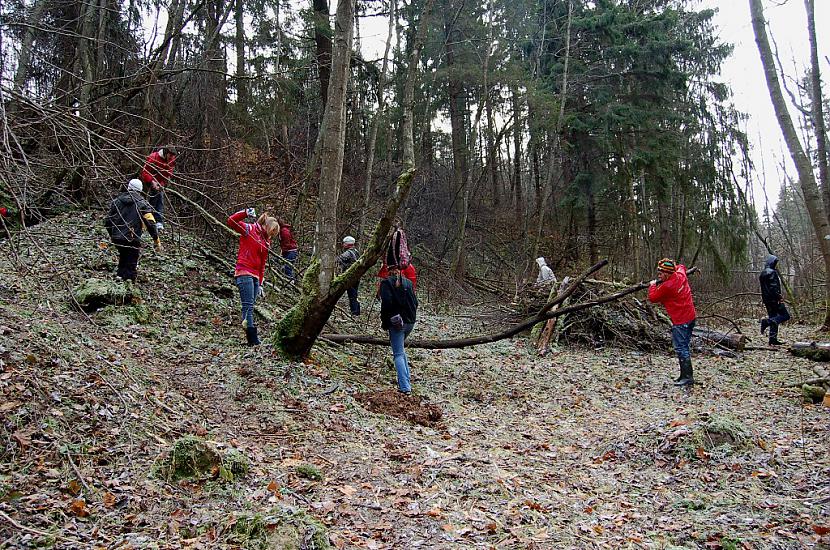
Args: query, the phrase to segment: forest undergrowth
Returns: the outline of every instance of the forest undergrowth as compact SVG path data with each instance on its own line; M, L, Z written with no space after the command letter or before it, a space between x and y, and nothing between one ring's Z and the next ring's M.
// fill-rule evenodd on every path
M162 257L145 249L138 282L142 303L83 313L71 303L69 291L88 278L112 279L116 257L95 214L85 212L37 226L2 246L0 257L0 537L0 547L117 548L668 548L821 548L830 546L830 407L802 405L798 391L784 386L811 377L810 362L779 350L751 350L734 358L695 355L695 375L701 384L686 392L670 385L677 368L669 350L652 354L612 348L560 347L541 359L521 337L471 349L435 351L410 350L416 399L405 401L390 392L394 373L388 348L318 346L306 363L283 362L268 344L255 349L244 347L231 275L197 253L189 235L173 239ZM480 330L475 307L449 308L422 293L417 337L462 336ZM333 321L341 331L377 331L377 320L369 312L356 322L339 314ZM177 454L204 445L212 461L180 479L170 464L201 465L192 455ZM816 339L807 326L783 327L781 336L790 341ZM364 309L372 312L368 277L362 285ZM756 319L742 319L739 324L754 337ZM274 324L261 319L261 331L267 338Z

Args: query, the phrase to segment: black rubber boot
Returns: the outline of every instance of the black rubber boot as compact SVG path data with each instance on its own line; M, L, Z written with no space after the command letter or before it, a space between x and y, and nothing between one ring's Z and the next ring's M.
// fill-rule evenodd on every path
M261 343L258 337L257 332L257 327L255 326L249 327L246 328L246 334L247 342L249 346L253 346L260 345Z
M769 341L769 345L775 346L782 345L785 343L783 342L778 340L777 337L775 338L770 338Z
M762 335L766 332L767 328L770 326L770 322L768 318L764 318L760 320L760 331Z
M692 363L690 358L680 360L681 373L681 377L673 384L676 386L689 386L694 384Z

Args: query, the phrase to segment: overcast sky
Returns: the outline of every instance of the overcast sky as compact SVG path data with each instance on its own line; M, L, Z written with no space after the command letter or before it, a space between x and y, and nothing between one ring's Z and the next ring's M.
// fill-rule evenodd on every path
M722 67L722 77L734 91L734 102L738 109L750 116L746 129L751 143L758 178L753 188L758 209L762 211L764 198L760 182L765 179L768 198L774 208L782 178L778 167L782 160L786 161L789 175L795 173L772 107L751 25L748 0L700 0L701 7L710 7L718 10L715 20L721 31L721 39L734 45L734 53ZM800 77L809 61L809 46L806 28L806 12L803 0L765 0L765 14L778 47L782 62L789 77ZM830 69L826 57L830 55L830 40L827 35L827 23L830 19L830 0L816 0L816 21L823 89L827 94Z

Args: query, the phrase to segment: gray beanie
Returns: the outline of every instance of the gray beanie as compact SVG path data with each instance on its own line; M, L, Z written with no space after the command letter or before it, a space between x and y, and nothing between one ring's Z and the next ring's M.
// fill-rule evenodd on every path
M143 190L143 184L140 179L134 178L129 181L127 188L128 191L141 193Z

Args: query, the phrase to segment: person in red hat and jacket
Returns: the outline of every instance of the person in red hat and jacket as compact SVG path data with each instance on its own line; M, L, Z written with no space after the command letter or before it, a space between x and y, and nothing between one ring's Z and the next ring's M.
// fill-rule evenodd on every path
M248 345L257 345L261 343L258 337L254 316L254 305L258 297L264 297L264 274L272 239L280 229L277 219L264 213L253 223L244 222L246 218L255 218L256 213L253 207L240 211L230 216L227 221L227 225L240 235L238 255L234 273L235 281L240 293L242 316L242 324L245 331Z
M696 320L696 312L685 266L665 257L657 263L658 278L651 281L648 290L648 297L650 302L663 304L672 322L672 342L679 361L681 374L673 383L677 386L689 386L694 384L692 363L690 352L690 342Z
M147 200L155 211L156 227L159 231L163 230L164 188L170 183L175 167L177 155L175 149L170 146L165 146L151 153L147 158L140 175L142 182L148 187Z

